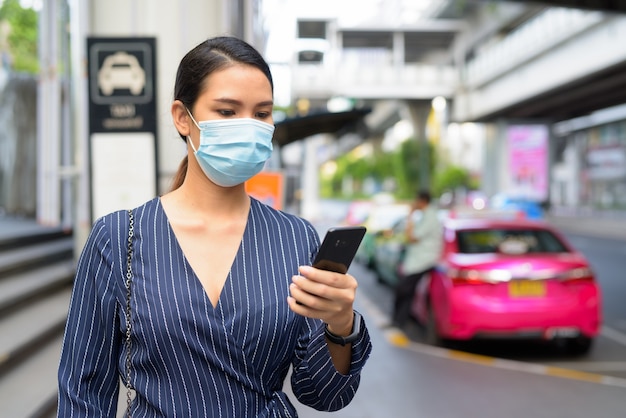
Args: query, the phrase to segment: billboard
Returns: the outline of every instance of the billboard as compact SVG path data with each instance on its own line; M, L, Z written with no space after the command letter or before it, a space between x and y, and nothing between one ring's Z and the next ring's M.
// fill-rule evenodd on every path
M536 201L546 201L548 196L548 146L549 132L546 125L513 125L508 127L507 132L508 166L507 194Z

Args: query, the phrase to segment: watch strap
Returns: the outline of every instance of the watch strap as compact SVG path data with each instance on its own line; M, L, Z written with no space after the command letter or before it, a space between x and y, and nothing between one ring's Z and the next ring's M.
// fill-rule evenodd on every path
M351 334L347 336L339 336L331 332L328 328L328 324L324 324L324 332L329 341L335 344L343 346L350 343L357 341L361 335L361 325L362 319L361 315L357 311L353 311L354 314L352 330Z

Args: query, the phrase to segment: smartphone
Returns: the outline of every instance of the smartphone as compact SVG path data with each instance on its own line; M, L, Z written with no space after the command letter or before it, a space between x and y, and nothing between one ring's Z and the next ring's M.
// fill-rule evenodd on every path
M362 226L351 226L347 227L337 227L331 228L327 231L313 263L313 267L345 274L347 271L358 249L366 231L366 228Z

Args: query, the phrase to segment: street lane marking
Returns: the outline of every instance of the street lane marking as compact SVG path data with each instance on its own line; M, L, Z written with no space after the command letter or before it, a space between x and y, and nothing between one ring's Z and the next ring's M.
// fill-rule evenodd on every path
M623 333L617 330L607 326L602 326L601 329L601 335L607 338L619 343L623 345L626 345L626 334Z
M388 333L387 337L390 342L394 345L400 347L408 347L411 343L410 339L402 332L400 331L397 332L393 331Z
M579 380L586 381L594 383L603 383L606 376L583 372L569 369L565 369L554 367L548 366L545 370L545 374L552 376L560 377L573 380ZM618 386L622 387L626 387L626 379L621 379L622 383Z
M478 364L489 365L494 365L496 358L488 356L482 355L466 352L454 350L448 350L447 357L458 360L467 361Z
M557 377L572 380L582 381L610 386L626 388L626 379L547 365L502 359L493 357L437 347L412 341L402 330L395 328L381 329L386 339L391 345L419 353L444 358L506 370ZM383 328L389 317L383 313L378 306L362 294L358 298L358 302L366 312L366 320L369 324L373 324L379 328ZM626 335L606 327L602 327L602 336L606 332L615 338L626 338Z
M552 362L548 364L551 366L569 369L575 369L587 372L599 373L602 372L626 372L626 361L591 361L589 362Z
M413 342L408 346L403 347L412 351L442 358L446 358L454 360L506 370L533 374L550 376L611 386L626 388L626 379L564 368L524 362L503 359L431 346L415 342Z

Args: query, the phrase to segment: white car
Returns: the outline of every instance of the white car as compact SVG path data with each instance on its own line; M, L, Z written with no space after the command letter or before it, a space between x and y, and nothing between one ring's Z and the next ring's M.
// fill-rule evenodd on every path
M101 68L98 73L98 86L104 95L109 96L113 94L114 90L123 89L128 89L132 95L137 96L143 91L146 82L145 77L145 72L136 57L123 51L119 51L106 57Z

